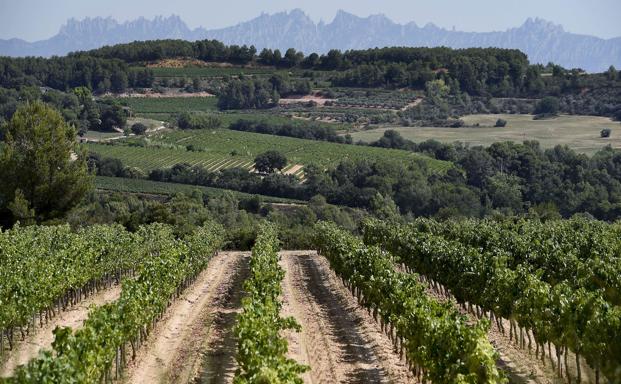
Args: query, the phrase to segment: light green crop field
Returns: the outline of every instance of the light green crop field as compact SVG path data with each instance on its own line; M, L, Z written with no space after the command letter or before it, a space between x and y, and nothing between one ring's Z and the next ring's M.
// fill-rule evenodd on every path
M107 191L137 193L145 194L164 195L170 196L179 193L190 194L197 190L209 197L219 197L228 193L239 199L252 197L254 195L246 193L217 188L174 183L162 182L140 179L133 179L113 177L95 176L95 187L100 190ZM273 203L283 203L306 204L303 201L262 195L258 195L266 202Z
M152 114L163 115L168 115L183 112L188 112L213 111L217 110L217 97L166 97L158 98L136 97L119 99L120 102L127 105L131 108L133 113L139 116Z
M235 167L252 168L254 158L259 154L269 150L276 150L284 154L289 159L289 165L284 171L303 177L303 166L312 163L325 167L333 166L343 159L390 159L404 162L422 160L433 170L441 172L451 167L451 163L437 160L418 154L406 151L324 142L220 129L211 130L177 131L151 135L149 139L152 146L143 147L126 145L141 139L126 139L115 145L108 145L89 143L86 148L105 157L119 158L126 165L140 168L146 172L159 168L170 167L178 163L184 162L194 165L200 165L212 171ZM184 148L191 144L197 151L188 151Z
M532 115L488 114L485 115L470 115L461 118L469 125L480 123L480 127L447 128L429 127L385 127L353 133L354 141L362 140L368 142L376 140L381 137L386 130L393 129L397 131L405 138L418 142L430 139L451 143L457 141L474 145L481 145L488 146L495 142L510 141L521 143L526 140L538 140L545 149L559 145L566 145L581 153L591 154L609 144L616 148L621 148L621 124L604 117L563 115L553 119L533 120ZM502 118L508 122L506 127L502 128L492 127L498 118ZM600 138L600 131L605 128L610 128L612 133L610 138Z

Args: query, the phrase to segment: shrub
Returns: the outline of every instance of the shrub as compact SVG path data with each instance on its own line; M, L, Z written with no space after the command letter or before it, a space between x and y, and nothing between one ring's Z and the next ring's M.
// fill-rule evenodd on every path
M606 138L610 137L611 133L611 129L607 128L601 130L600 135L602 138Z
M136 123L131 126L131 131L136 135L142 135L146 132L147 128L147 126L141 123Z
M495 127L505 127L507 125L507 121L499 118L496 122L495 125Z
M559 112L560 104L558 98L550 96L544 98L538 102L535 108L534 113L538 115L555 115Z

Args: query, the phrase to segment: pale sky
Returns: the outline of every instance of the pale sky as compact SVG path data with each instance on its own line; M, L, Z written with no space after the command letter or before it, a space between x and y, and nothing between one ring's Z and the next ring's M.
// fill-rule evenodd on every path
M159 15L177 14L192 28L202 26L209 29L225 27L256 17L262 12L271 13L299 8L303 10L314 20L331 21L339 8L360 16L383 13L396 22L403 23L414 21L420 26L430 22L442 27L468 31L484 31L503 30L521 25L528 17L539 17L564 26L565 30L576 33L588 34L606 38L621 36L621 0L311 0L105 0L0 0L0 39L16 37L31 41L49 38L71 17L81 19L88 16L111 16L122 22L142 16L149 18Z

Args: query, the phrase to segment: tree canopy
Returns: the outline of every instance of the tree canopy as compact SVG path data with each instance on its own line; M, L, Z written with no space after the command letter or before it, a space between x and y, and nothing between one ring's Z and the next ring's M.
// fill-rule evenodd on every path
M12 220L33 221L40 222L60 217L71 208L79 203L82 198L91 187L92 181L87 168L86 157L79 147L75 139L76 135L75 129L67 124L61 115L51 107L41 102L37 101L19 107L9 122L2 127L4 142L0 154L0 210L5 212L4 217L12 216Z
M287 164L287 160L284 155L277 151L268 151L258 155L255 159L255 168L258 172L267 173L272 173L276 170L282 170Z

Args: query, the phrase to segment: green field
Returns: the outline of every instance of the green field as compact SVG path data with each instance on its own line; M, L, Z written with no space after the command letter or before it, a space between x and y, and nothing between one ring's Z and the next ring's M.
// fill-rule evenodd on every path
M95 176L95 187L100 190L120 192L165 195L169 196L178 193L190 194L197 190L210 197L218 197L227 194L233 194L237 199L249 198L255 195L240 192L208 187L155 181L139 179L134 179L100 176ZM283 203L304 204L305 202L297 200L260 195L264 202L275 203Z
M543 147L548 148L558 145L566 145L581 153L591 154L609 144L616 148L621 148L621 124L604 117L563 115L553 119L539 120L533 120L531 115L490 114L486 115L472 115L461 117L469 125L480 124L480 127L447 128L429 127L385 127L353 133L354 141L360 140L368 142L376 140L388 129L393 129L401 133L403 137L418 142L434 139L444 142L462 142L471 145L481 145L488 146L495 142L509 141L520 142L527 140L538 140ZM508 121L506 128L493 128L494 124L499 117ZM600 137L600 131L605 128L613 129L611 137L606 139Z
M126 165L140 168L147 172L154 169L169 167L181 162L185 162L195 165L201 165L213 171L221 169L235 167L252 168L254 157L268 150L277 150L286 155L290 163L285 172L295 165L306 165L312 163L325 167L333 166L343 159L389 159L405 162L421 159L433 170L442 171L450 167L450 163L436 160L407 151L341 144L268 135L220 129L221 130L180 131L151 135L149 147L129 146L128 143L137 143L141 139L131 139L123 140L115 145L87 144L88 150L98 153L102 156L120 158ZM191 143L199 152L188 151L184 148ZM295 175L303 176L303 169L296 169Z
M183 112L198 112L213 111L217 110L217 97L165 97L159 98L133 97L118 99L123 104L129 106L134 114L141 116L148 117L148 115L168 115Z

